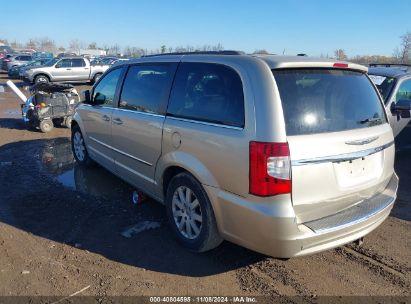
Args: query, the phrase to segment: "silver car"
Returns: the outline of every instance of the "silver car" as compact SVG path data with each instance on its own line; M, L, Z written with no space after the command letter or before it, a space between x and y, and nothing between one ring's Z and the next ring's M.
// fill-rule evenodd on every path
M19 55L15 55L8 58L8 61L2 60L6 62L4 69L4 70L8 71L10 68L20 66L24 64L26 64L33 60L33 57L30 55L25 54L21 54Z
M268 255L285 258L318 252L360 239L380 225L388 216L396 198L398 179L394 171L394 138L381 97L367 75L367 67L355 64L307 57L263 56L242 55L235 52L217 52L209 54L179 54L146 57L114 66L103 75L90 92L85 92L85 100L77 109L72 122L72 150L77 163L88 166L96 162L164 205L173 231L178 241L190 250L201 252L216 248L224 239Z
M411 101L411 65L391 64L370 64L369 72L368 72L371 79L375 84L379 90L382 96L387 109L388 117L393 129L397 151L411 148L411 116L409 111L397 111L398 107L405 103L406 107Z

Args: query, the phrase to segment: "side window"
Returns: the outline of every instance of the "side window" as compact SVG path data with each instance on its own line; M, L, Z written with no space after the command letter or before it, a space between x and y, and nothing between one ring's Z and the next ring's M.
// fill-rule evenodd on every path
M28 61L32 60L32 57L30 56L22 56L22 60L24 61Z
M71 59L63 59L56 64L56 68L70 68L71 66Z
M21 60L21 56L19 56L15 57L16 62L17 61L20 61Z
M104 76L99 82L94 89L92 98L93 104L108 106L114 106L113 101L115 96L117 85L121 75L123 68L119 68L114 70L113 70Z
M173 75L175 69L173 64L143 64L141 65L131 66L125 79L120 99L120 108L149 113L161 113L161 105L164 104L168 97Z
M401 84L396 94L396 102L403 99L407 100L411 100L411 78L410 80L406 80L403 82Z
M172 116L238 127L244 127L244 102L242 82L236 71L226 66L218 64L200 63L181 63L179 67L174 81L167 113Z
M72 67L85 67L86 65L84 61L85 60L80 58L78 59L72 59Z

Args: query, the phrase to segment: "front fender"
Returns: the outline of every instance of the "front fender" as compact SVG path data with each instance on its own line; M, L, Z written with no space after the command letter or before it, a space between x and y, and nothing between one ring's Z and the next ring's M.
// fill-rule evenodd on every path
M38 75L45 75L51 80L49 81L54 81L52 75L48 72L40 70L39 71L35 71L30 77L32 82L33 80L34 82L35 77Z
M75 123L79 126L84 139L87 146L88 141L88 138L86 133L85 130L84 124L79 114L76 108L76 110L72 118L72 124Z

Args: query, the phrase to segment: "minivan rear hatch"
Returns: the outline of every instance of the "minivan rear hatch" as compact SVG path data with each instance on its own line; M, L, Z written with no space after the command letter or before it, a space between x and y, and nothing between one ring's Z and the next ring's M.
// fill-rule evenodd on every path
M379 96L367 75L362 71L340 68L305 68L274 69L273 73L281 98L291 159L292 200L297 219L301 223L318 219L334 214L361 202L384 190L393 175L394 147L392 130L387 122L387 118Z

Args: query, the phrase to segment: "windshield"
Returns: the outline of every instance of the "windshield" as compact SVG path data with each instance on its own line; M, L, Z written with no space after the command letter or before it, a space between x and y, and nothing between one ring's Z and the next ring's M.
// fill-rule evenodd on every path
M377 87L384 100L385 105L388 101L388 98L394 86L396 81L395 78L391 77L387 77L378 75L374 75L370 74L369 76L372 81Z
M55 58L52 59L48 61L43 65L47 66L53 66L56 62L60 60L61 59Z
M386 123L385 112L376 91L365 74L349 70L327 69L286 69L282 70L272 70L277 83L283 106L287 135L298 135L341 131L369 127Z

